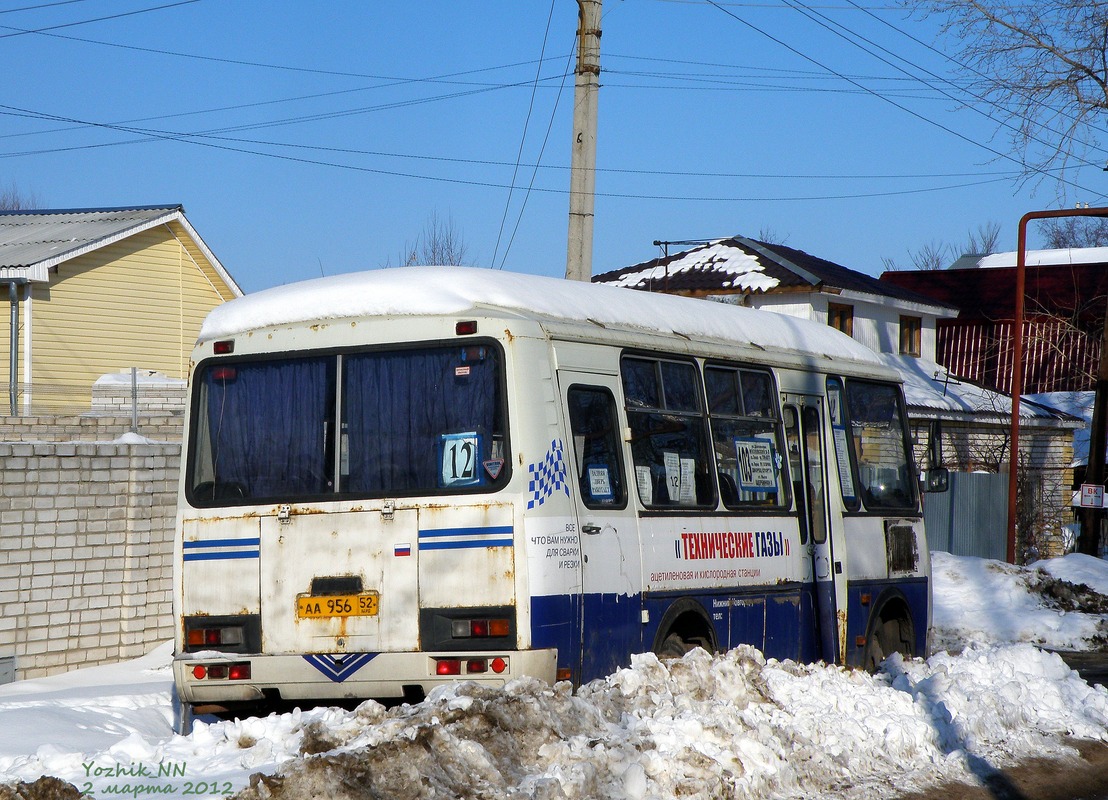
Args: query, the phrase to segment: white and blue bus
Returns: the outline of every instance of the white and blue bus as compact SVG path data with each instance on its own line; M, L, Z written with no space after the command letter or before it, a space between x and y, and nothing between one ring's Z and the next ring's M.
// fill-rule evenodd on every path
M303 282L234 300L211 312L194 350L175 551L175 684L182 703L214 710L277 703L369 698L418 700L436 685L461 679L497 686L519 675L582 682L611 673L639 651L674 657L698 646L717 652L747 642L770 657L871 667L892 652L922 656L929 646L930 564L899 378L870 351L827 325L718 303L493 271L450 267L390 269Z

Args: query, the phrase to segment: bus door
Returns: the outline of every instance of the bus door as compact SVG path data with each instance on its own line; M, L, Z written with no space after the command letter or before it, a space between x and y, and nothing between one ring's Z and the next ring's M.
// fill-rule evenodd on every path
M829 510L823 427L822 399L814 396L786 395L784 409L785 427L793 485L803 540L807 543L815 589L816 618L820 657L827 663L844 663L847 598L843 559L845 544L841 522Z
M628 507L627 475L623 457L624 449L617 409L618 380L615 376L559 370L559 377L567 432L570 439L565 448L569 462L569 482L576 512L575 526L580 544L581 642L580 681L607 675L626 663L628 653L641 651L641 560L636 516Z

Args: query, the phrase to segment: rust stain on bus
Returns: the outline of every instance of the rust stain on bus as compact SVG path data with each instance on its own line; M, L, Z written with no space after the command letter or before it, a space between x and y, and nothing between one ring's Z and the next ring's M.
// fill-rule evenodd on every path
M843 609L839 609L836 614L837 618L839 653L838 663L846 665L846 645L847 623L847 612Z

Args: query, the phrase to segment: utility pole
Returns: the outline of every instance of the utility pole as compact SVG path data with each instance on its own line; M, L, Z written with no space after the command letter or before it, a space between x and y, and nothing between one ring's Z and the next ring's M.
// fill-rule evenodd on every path
M598 95L600 67L601 0L578 0L579 11L578 50L575 85L568 238L566 278L589 282L592 276L592 261Z

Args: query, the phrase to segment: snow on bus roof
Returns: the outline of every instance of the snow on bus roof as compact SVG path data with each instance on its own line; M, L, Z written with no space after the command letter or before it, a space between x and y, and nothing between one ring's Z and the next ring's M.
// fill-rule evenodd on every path
M401 267L332 276L272 288L229 301L215 308L206 319L199 334L199 342L228 337L254 330L310 321L371 317L474 314L500 309L555 320L589 320L601 325L753 344L762 348L795 349L835 358L880 363L874 352L832 328L808 320L709 301L554 278L467 267Z

